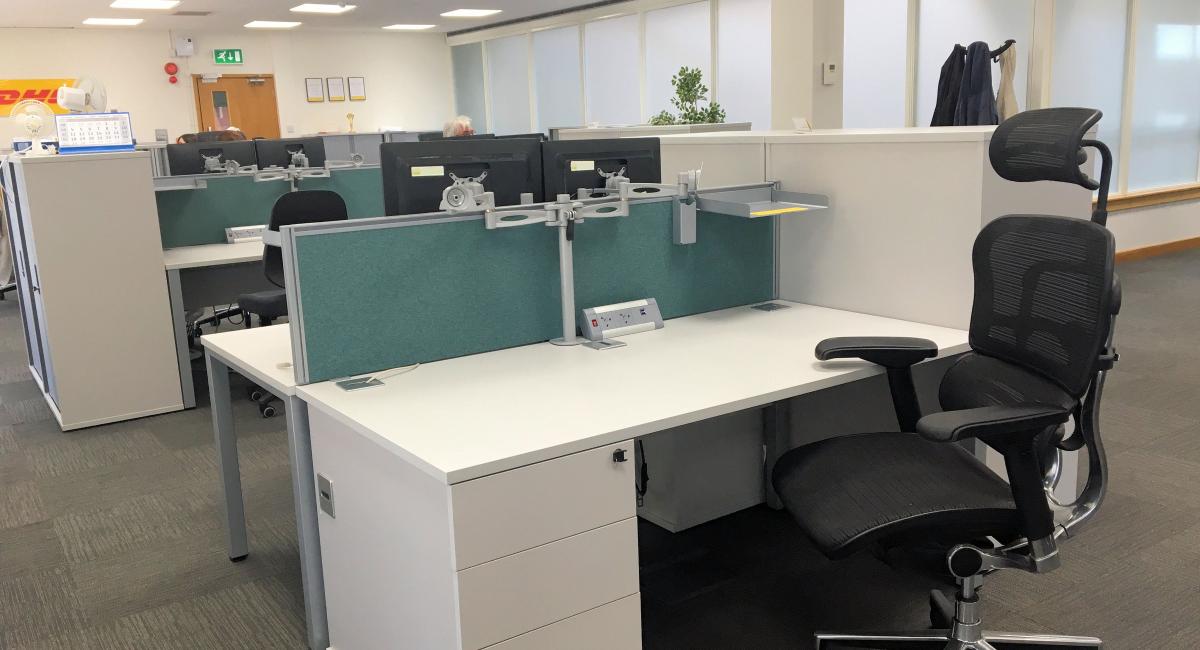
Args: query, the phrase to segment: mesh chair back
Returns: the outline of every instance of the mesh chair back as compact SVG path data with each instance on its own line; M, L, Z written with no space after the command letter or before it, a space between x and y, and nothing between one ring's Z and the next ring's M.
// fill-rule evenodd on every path
M1025 182L1048 180L1076 184L1094 191L1101 186L1079 168L1088 159L1083 147L1085 134L1103 116L1099 110L1085 108L1052 108L1022 112L1003 122L994 132L989 149L991 163L997 174L1010 181Z
M970 330L970 344L977 352L1015 364L1053 381L1077 399L1085 393L1095 373L1107 339L1110 317L1115 308L1113 235L1103 226L1081 219L1036 215L1011 215L995 220L982 230L973 247L975 285Z
M325 190L301 190L282 195L273 206L268 229L277 232L281 226L331 221L340 221L348 219L346 204L340 195L333 191ZM264 271L268 280L277 286L284 287L284 278L281 248L267 245L264 249Z

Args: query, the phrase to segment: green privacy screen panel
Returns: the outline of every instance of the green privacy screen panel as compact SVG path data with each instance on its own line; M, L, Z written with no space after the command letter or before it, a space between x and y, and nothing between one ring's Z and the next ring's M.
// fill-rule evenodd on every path
M431 223L353 230L354 224L297 235L295 249L308 380L314 382L544 341L561 335L557 230L540 224L488 231L479 218ZM767 300L773 295L773 227L770 219L749 220L701 212L696 244L681 247L672 243L672 210L669 201L632 204L629 218L587 220L577 227L574 245L576 302L579 309L644 297L655 297L667 319Z
M278 197L290 190L289 182L283 181L254 182L252 176L231 176L215 175L206 179L207 189L156 191L156 197L161 235L164 248L225 242L225 229L229 227L267 224L271 209ZM345 201L351 219L383 216L382 183L379 167L332 170L330 178L303 179L297 185L298 189L328 189L339 193Z

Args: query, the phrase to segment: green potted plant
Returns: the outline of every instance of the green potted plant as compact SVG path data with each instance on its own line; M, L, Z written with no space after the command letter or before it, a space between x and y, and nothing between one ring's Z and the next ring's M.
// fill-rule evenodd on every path
M671 82L676 94L670 102L679 113L678 117L665 110L652 117L649 122L652 125L692 124L723 123L726 116L725 112L718 103L708 101L708 88L702 83L702 71L698 68L690 68L683 66L672 78ZM701 101L707 102L707 107L698 106Z

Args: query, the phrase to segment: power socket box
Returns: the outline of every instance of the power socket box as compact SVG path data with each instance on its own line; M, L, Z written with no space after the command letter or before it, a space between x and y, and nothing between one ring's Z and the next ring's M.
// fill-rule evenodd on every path
M594 341L598 341L635 333L664 328L664 323L655 298L645 299L586 309L582 310L580 328L585 338Z
M225 229L227 243L231 244L255 240L261 240L266 229L266 225L251 226L231 227Z

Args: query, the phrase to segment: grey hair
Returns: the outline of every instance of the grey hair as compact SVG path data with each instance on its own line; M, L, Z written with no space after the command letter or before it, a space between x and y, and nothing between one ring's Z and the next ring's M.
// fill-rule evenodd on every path
M459 136L471 128L471 118L464 115L460 115L446 122L443 129L443 135L446 137L454 137Z

